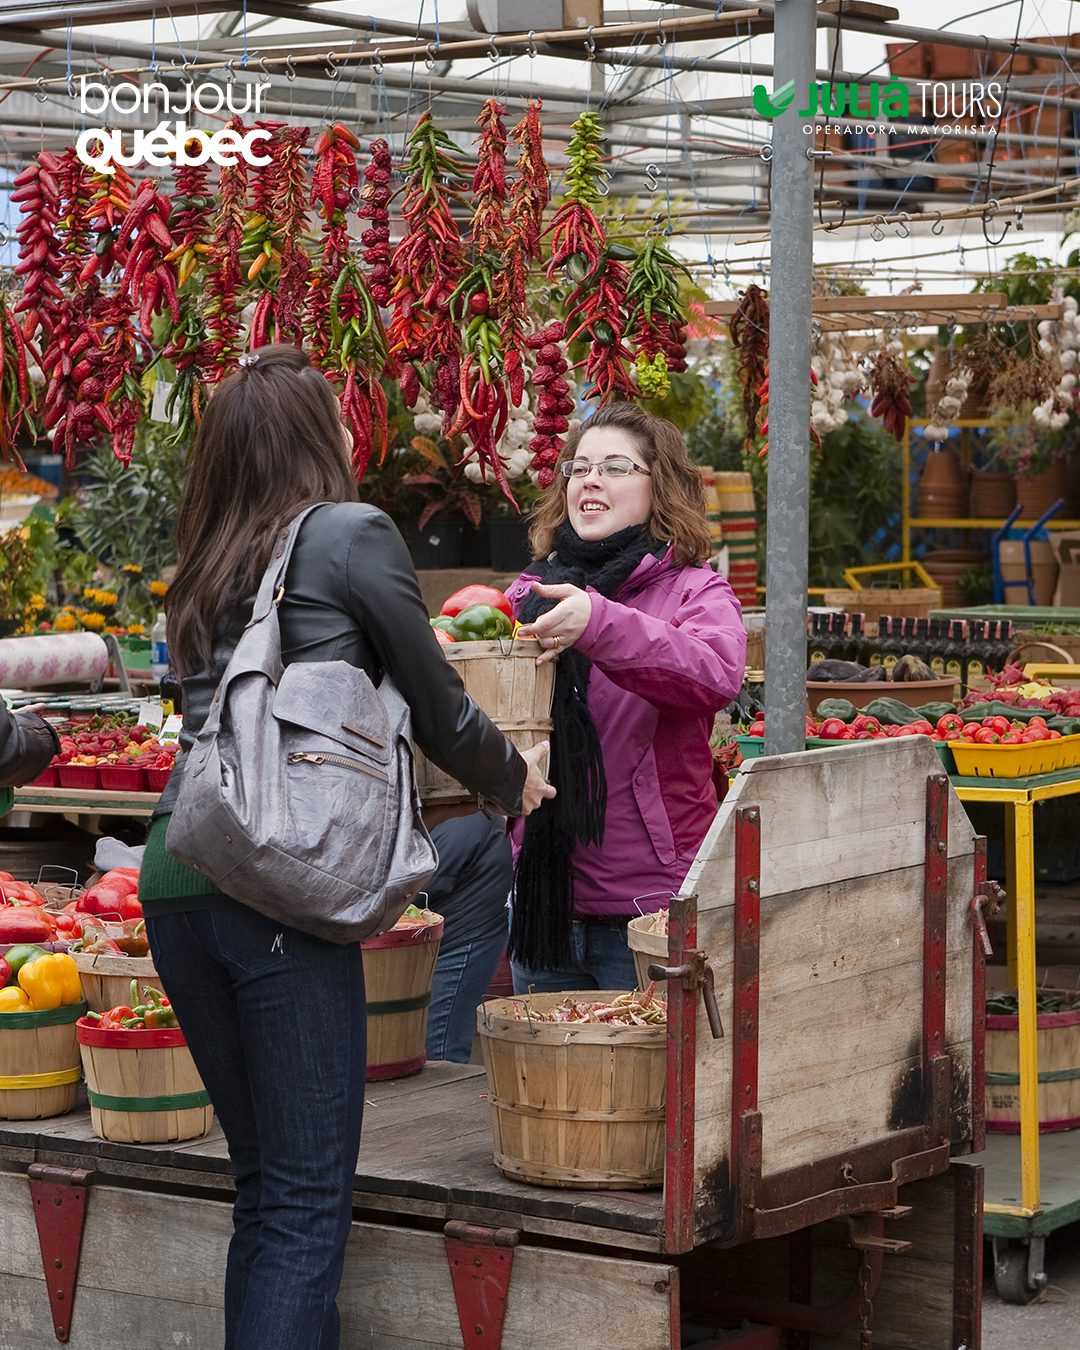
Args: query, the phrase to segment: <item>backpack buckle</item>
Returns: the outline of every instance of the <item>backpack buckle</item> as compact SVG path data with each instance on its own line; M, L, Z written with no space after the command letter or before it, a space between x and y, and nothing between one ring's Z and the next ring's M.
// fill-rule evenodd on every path
M283 585L278 588L272 602L275 606L279 605L285 594L285 589Z

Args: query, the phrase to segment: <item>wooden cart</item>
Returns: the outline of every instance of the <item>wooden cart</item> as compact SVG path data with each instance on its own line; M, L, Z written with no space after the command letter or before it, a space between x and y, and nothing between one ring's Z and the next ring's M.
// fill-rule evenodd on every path
M982 954L974 934L983 882L981 852L931 746L912 739L755 760L737 778L672 910L667 967L670 1000L666 1174L662 1192L597 1192L540 1188L508 1180L493 1168L485 1079L476 1067L438 1065L402 1082L370 1084L354 1197L356 1211L341 1297L344 1344L403 1350L440 1346L661 1350L688 1347L847 1346L871 1329L876 1350L975 1350L979 1343L981 1170L950 1167L950 1157L982 1141ZM218 1344L231 1185L221 1136L154 1149L95 1140L84 1114L37 1122L0 1123L0 1302L23 1350L52 1344L55 1332L82 1350Z

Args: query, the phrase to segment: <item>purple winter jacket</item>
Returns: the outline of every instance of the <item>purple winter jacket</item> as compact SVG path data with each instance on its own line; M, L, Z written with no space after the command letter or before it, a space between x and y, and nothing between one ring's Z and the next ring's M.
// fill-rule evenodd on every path
M746 643L740 607L727 581L705 566L678 566L670 549L664 557L647 556L611 600L588 588L592 603L591 620L575 647L592 661L587 700L599 737L607 780L608 799L604 840L601 845L578 845L573 862L575 912L584 914L631 915L666 907L671 893L677 892L718 809L709 741L715 713L737 694L743 678ZM516 610L538 577L526 571L507 591ZM519 845L524 821L518 821L514 834Z

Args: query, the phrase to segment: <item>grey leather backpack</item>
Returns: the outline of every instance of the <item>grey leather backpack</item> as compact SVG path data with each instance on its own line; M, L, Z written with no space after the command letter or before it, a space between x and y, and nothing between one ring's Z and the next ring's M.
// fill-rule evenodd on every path
M167 832L167 850L230 895L271 918L333 942L355 942L391 927L436 868L437 856L422 819L413 770L408 706L387 675L377 689L363 670L343 661L282 663L278 602L297 533L312 506L278 534L249 622L227 666L206 721L185 759L180 789Z

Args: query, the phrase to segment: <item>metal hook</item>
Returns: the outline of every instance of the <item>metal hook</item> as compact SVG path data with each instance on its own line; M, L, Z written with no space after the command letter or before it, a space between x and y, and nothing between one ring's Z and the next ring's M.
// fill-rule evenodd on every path
M655 164L650 163L646 166L645 173L645 184L646 188L650 193L656 191L659 181L660 171Z
M537 54L537 45L535 39L535 29L529 29L527 36L527 41L526 54L530 59L534 59Z
M425 65L428 70L434 70L436 65L436 47L433 42L429 42L426 47Z
M836 229L841 227L846 223L847 205L846 198L841 201L842 213L839 221L833 221L824 225L826 232L832 232Z
M295 81L297 75L291 54L286 56L285 60L286 76L287 81L291 84Z
M884 237L884 227L887 223L886 219L884 215L879 215L875 217L871 227L871 238L875 241L881 241Z
M906 212L902 212L895 218L894 223L897 227L895 231L897 237L902 239L910 237L911 232L906 222L910 221L910 215Z
M73 74L69 72L67 76L67 91L69 98L74 100L78 95L75 80Z
M381 55L381 48L377 47L372 51L371 64L372 72L377 76L383 75L384 67L384 62Z
M990 237L987 227L999 205L996 199L988 202L981 216L982 231L987 244L993 247L1001 244L1011 227L1011 221L1006 221L1000 235L996 240Z
M760 149L758 153L761 160L766 164L771 163L773 156L773 148L771 143L765 143Z
M340 78L340 72L336 64L336 54L332 51L327 53L326 62L326 73L329 78L336 80Z
M34 96L36 100L43 103L47 101L49 97L48 89L46 89L43 77L38 77L36 84L36 88Z
M267 65L266 58L265 56L260 56L258 62L258 66L261 72L268 80L272 78L272 74Z
M499 62L501 55L500 51L496 43L494 35L490 35L487 52L488 58L492 63Z
M945 229L942 212L939 209L936 213L936 218L930 228L930 232L935 236L939 236L944 233Z
M596 44L593 35L594 29L593 25L589 25L585 41L585 46L587 53L587 58L590 62L595 59L596 51Z
M1017 203L1014 208L1015 222L1015 229L1021 233L1024 229L1023 217L1024 213L1024 207L1023 203Z
M236 78L234 67L234 60L231 58L224 63L225 77L226 83L230 85L234 83Z
M663 27L663 17L661 16L657 22L657 34L658 32L657 42L660 47L666 46L668 39Z
M596 191L600 197L607 197L610 193L610 185L607 173L605 169L603 179L597 185Z

